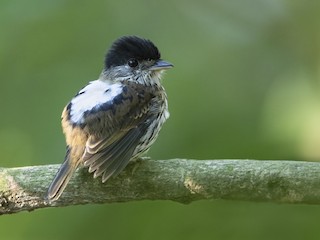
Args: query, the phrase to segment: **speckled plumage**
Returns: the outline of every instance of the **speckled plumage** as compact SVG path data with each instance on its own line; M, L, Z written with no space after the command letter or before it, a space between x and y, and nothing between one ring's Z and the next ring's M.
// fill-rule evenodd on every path
M48 190L47 199L53 201L59 198L77 167L81 165L89 168L89 172L93 172L94 177L102 176L102 182L107 181L111 176L115 176L123 170L130 160L137 158L147 151L156 139L163 124L169 116L166 93L160 82L162 71L173 66L169 63L161 60L159 51L151 41L132 36L119 38L111 47L105 59L105 68L97 81L93 81L78 92L65 108L62 114L62 126L67 142L67 151L65 160Z

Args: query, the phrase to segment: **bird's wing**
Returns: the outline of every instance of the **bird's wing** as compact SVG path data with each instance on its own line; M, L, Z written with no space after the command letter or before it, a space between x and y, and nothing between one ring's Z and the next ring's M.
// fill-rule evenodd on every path
M112 175L116 175L122 171L128 163L132 156L135 149L139 143L140 139L143 135L146 129L144 129L145 124L131 129L124 134L115 135L115 141L111 142L106 139L97 139L93 136L89 137L86 146L86 150L83 157L84 165L89 167L89 172L94 172L94 177L102 176L102 181L104 182L109 179ZM96 144L103 146L100 150L94 153L94 148L98 145Z
M149 107L153 100L153 95L145 91L140 91L132 86L126 86L126 89L113 98L113 100L100 105L100 107L89 113L84 118L84 124L82 127L87 131L89 136L86 145L85 151L83 157L84 166L89 167L89 172L94 172L94 177L102 176L103 183L112 176L121 172L129 162L141 138L145 133L153 118L149 111Z

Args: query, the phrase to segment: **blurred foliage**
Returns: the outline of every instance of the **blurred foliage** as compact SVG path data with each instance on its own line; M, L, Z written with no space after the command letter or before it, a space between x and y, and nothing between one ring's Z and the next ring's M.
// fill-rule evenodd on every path
M158 45L164 59L174 63L175 68L167 72L164 82L168 94L171 117L164 127L157 142L149 153L152 157L158 159L176 158L219 159L233 158L315 160L320 160L320 30L320 2L287 0L173 1L84 1L66 0L42 1L0 0L0 89L1 115L0 122L1 166L8 167L55 163L62 162L65 146L60 127L60 115L64 106L77 91L89 81L97 78L102 68L104 55L113 40L123 35L133 34L149 38ZM1 239L82 239L87 238L118 239L318 239L320 232L317 222L320 216L320 208L316 206L301 206L215 201L211 202L200 202L186 206L168 202L146 202L91 206L81 206L58 209L46 209L33 212L0 217Z

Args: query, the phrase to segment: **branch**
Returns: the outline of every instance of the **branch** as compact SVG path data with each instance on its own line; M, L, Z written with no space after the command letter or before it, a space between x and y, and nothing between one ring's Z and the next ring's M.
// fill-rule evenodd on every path
M191 160L175 159L171 160L145 160L132 163L117 177L102 185L101 179L93 179L91 174L87 173L87 169L81 169L77 171L59 200L50 204L43 199L50 183L58 169L59 165L50 165L15 168L0 168L0 214L14 213L25 210L29 211L40 208L49 207L55 207L93 203L103 203L124 202L142 200L170 200L182 203L189 203L196 200L209 199L222 199L269 202L292 203L320 204L320 164L313 162L274 161L238 160Z

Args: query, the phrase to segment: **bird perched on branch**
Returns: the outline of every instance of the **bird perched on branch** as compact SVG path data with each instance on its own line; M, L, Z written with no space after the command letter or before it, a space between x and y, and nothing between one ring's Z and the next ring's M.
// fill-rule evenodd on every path
M118 175L126 166L130 160L136 159L146 152L155 141L163 124L169 116L166 92L161 84L161 77L164 70L171 68L172 64L161 59L159 50L151 41L134 36L124 36L115 41L112 45L105 58L105 67L98 80L92 81L77 93L64 109L62 115L62 127L66 138L67 148L65 159L49 188L46 197L48 201L55 201L60 197L77 167L81 166L88 167L94 178L101 176L102 182L106 182L110 177Z

